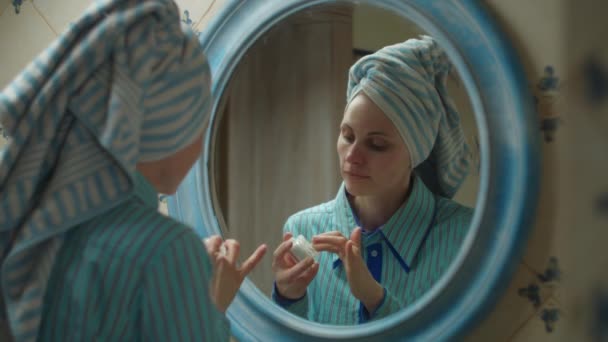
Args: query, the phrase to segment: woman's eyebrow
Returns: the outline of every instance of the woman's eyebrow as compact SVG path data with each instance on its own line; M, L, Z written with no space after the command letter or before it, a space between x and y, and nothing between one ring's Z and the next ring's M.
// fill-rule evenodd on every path
M367 136L377 136L388 137L388 134L383 131L373 131L368 133L367 132ZM353 130L351 126L346 123L343 123L340 125L340 129L346 129Z

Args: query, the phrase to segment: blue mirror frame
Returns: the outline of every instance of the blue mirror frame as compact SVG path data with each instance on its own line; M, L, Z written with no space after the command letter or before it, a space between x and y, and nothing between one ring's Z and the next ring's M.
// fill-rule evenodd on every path
M295 13L320 5L342 3L371 5L394 12L415 23L440 42L453 62L466 88L474 108L478 126L481 149L481 178L476 210L470 231L457 258L440 281L417 302L386 318L357 326L338 326L313 323L292 315L276 306L247 278L227 313L231 323L232 334L240 341L297 340L331 341L338 340L361 341L369 339L438 341L461 337L487 314L506 288L519 262L535 215L539 190L540 162L540 142L537 116L522 67L516 54L485 8L477 0L368 0L346 1L316 0L234 0L228 2L199 37L209 61L213 78L212 93L211 130L221 97L235 68L249 47L275 24ZM170 197L168 203L170 215L193 227L200 236L220 234L220 226L214 209L211 178L209 173L211 134L207 134L205 152L189 173L176 194Z

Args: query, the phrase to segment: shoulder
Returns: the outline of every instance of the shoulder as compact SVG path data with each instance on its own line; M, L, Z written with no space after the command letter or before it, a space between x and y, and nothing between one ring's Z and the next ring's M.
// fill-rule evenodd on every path
M194 246L198 245L204 250L202 242L193 229L169 217L165 216L153 208L144 205L136 200L129 200L84 224L76 234L81 236L75 240L85 245L83 247L93 254L99 262L120 259L121 263L128 263L136 267L143 267L148 263L162 256L168 250L176 245L188 244Z
M316 220L325 218L334 214L335 202L334 200L308 208L304 209L293 214L287 219L287 223L294 223L312 220Z
M438 276L449 264L460 250L463 241L469 230L474 210L447 198L437 197L437 207L434 225L429 232L428 237L422 251L422 258L430 262L438 262L436 270Z
M436 219L438 224L444 223L450 223L468 226L472 219L474 213L474 209L463 205L450 199L442 197L438 197L436 204L437 208Z
M437 208L434 227L430 234L433 238L442 240L447 239L454 243L458 244L462 241L469 230L473 215L474 209L460 204L452 200L438 196L437 203Z
M335 199L315 206L304 209L293 214L287 219L284 227L284 231L290 231L294 233L303 233L303 231L312 229L317 226L324 223L329 223L333 218L335 211Z

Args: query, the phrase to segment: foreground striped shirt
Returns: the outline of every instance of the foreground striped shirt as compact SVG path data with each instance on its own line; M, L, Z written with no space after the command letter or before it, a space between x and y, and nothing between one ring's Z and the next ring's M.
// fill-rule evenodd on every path
M318 261L320 266L318 274L309 286L306 296L296 301L285 300L279 297L275 291L272 298L280 305L295 314L316 322L329 324L352 325L384 317L401 309L422 296L441 276L455 257L466 234L472 217L473 210L462 206L448 199L438 197L428 190L421 180L414 178L409 198L381 229L362 235L362 248L364 258L372 274L385 287L385 297L375 312L368 313L357 299L351 294L344 269L335 253L321 252ZM310 241L313 236L324 232L339 231L348 238L357 225L343 185L334 200L295 214L287 220L283 231L297 235L302 234Z
M39 340L47 341L227 341L229 333L229 323L210 301L208 291L211 268L204 245L192 229L160 214L156 210L157 196L150 184L138 173L135 194L133 198L104 215L90 220L67 233L54 265L44 301L42 321Z

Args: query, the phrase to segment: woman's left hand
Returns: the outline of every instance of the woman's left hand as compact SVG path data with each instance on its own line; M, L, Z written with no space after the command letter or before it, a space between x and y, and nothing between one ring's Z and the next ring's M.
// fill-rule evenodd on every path
M363 259L361 251L361 228L357 228L351 233L350 240L337 231L328 232L312 237L313 247L318 251L325 251L337 254L341 260L345 269L347 279L353 296L362 302L369 313L374 312L382 300L384 295L384 289L373 277Z

